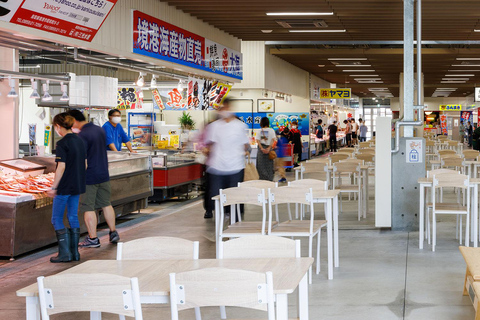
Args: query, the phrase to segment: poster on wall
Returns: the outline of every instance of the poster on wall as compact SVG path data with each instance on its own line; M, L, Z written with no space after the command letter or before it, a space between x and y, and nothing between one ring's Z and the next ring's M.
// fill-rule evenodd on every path
M466 124L469 120L472 125L473 123L473 112L469 111L461 111L461 119L464 124Z
M269 119L271 128L272 128L276 131L282 131L286 127L291 128L292 121L296 120L298 123L298 128L302 135L309 135L309 115L306 113L274 113L242 112L240 113L236 113L240 120L247 124L250 129L260 129L260 121L262 117L266 117Z
M125 110L132 109L141 109L141 101L135 88L119 88L117 94L117 109Z
M23 2L19 0L2 0L0 3L0 20L41 30L80 40L91 42L118 0L41 0L24 0Z
M442 135L448 135L447 117L445 114L441 114L443 115L440 115L440 121L442 133Z

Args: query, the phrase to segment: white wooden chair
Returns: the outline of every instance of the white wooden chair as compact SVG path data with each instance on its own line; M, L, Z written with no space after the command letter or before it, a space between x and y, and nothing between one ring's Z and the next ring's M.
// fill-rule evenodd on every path
M308 237L308 242L309 246L308 253L308 257L312 257L313 247L313 238L317 235L317 242L316 273L320 273L320 246L321 228L327 225L327 220L315 220L313 197L313 191L311 188L287 187L282 187L269 190L269 215L268 234L273 236L296 237ZM272 229L272 216L273 206L277 204L290 204L309 205L311 214L309 220L289 220L279 223L275 229ZM310 266L309 275L309 282L312 283L312 269Z
M263 235L267 233L267 208L266 210L267 202L266 192L264 189L249 187L237 187L221 190L220 191L220 220L219 241L223 241L223 237L234 238L259 234ZM235 215L235 207L240 204L248 204L257 206L262 209L262 220L260 221L236 222L228 226L226 230L223 230L225 213L224 212L225 205L231 207L230 215Z
M439 160L443 157L447 155L454 155L458 154L453 150L447 149L441 149L443 150L438 150L437 153L437 159Z
M474 150L465 150L464 149L463 154L465 160L475 161L480 154L480 151Z
M360 149L364 148L368 148L370 146L370 142L368 142L364 141L366 142L361 142L359 143L359 147Z
M130 278L109 274L60 274L47 277L38 277L37 280L39 295L41 315L43 320L49 320L51 315L69 312L90 312L91 319L101 319L101 313L109 313L118 314L121 320L125 320L125 316L133 317L137 320L143 319L140 301L139 287L137 278Z
M172 320L178 320L179 316L178 312L184 310L196 307L207 307L220 306L239 307L265 311L268 313L268 320L274 320L275 316L273 286L273 277L271 272L259 273L251 271L222 268L207 268L192 271L170 274L170 300Z
M328 190L328 183L329 182L320 180L312 179L302 179L304 180L299 180L288 182L288 186L294 187L305 188L311 188L315 194L316 191L323 191ZM301 206L300 219L302 220L305 215L304 205ZM296 214L295 215L297 220L299 218L298 207L298 205L295 206L296 210ZM288 209L290 214L290 204L288 204Z
M355 155L356 159L363 160L365 164L372 165L374 164L375 158L375 154L373 153L360 153Z
M337 162L350 158L350 155L346 153L340 153L336 152L338 153L334 153L329 156L330 160L330 162L332 165Z
M360 165L354 162L340 162L333 165L333 190L340 190L340 212L342 212L342 193L358 193L358 219L360 222L362 211L362 190L361 179L358 179L358 181L353 181L349 184L342 184L342 180L340 177L338 180L338 185L336 182L336 178L341 176L343 174L354 174L361 178ZM363 218L366 218L365 212L364 214Z
M349 155L350 155L350 157L355 153L355 149L353 148L342 148L337 151L337 155L339 153L345 153Z
M117 260L199 260L199 241L192 241L181 238L159 236L157 237L150 237L142 238L123 243L122 241L117 244ZM196 319L201 320L201 313L200 308L195 308Z
M312 175L313 174L319 177L320 178L324 178L326 177L325 166L327 166L331 163L329 158L322 158L322 161L318 160L312 161L307 161L304 163L302 163L300 167L296 168L295 173L295 180L303 179L306 174Z
M264 189L265 191L266 199L268 202L268 196L267 192L269 188L274 188L278 187L278 182L269 181L265 180L251 180L249 181L239 182L237 187L244 187L242 188L249 187ZM239 222L242 222L242 218L240 214L235 216L238 217L238 221ZM237 209L240 213L240 205L236 205ZM276 208L277 216L277 223L278 221L278 208ZM230 220L236 222L237 222L236 220Z
M432 205L432 227L433 231L432 242L432 251L435 251L436 247L436 215L441 214L445 214L466 215L465 245L469 247L469 234L470 212L470 197L469 178L467 175L455 174L442 174L433 176L433 184L431 197ZM437 202L435 195L435 189L441 188L445 188L450 187L464 189L466 193L466 205L460 204L460 198L457 196L457 202L455 203Z

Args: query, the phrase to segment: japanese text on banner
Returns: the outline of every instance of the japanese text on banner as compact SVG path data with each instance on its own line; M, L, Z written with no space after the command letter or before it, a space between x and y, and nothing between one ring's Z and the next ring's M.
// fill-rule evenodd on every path
M440 115L440 121L441 125L442 135L447 135L448 133L447 120L447 116L445 115Z
M351 97L351 89L349 88L343 88L341 89L320 89L320 99L350 99Z

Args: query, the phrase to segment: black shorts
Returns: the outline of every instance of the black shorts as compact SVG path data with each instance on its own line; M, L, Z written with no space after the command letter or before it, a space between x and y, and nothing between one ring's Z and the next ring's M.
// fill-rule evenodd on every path
M352 138L355 139L357 138L357 134L356 133L352 133Z

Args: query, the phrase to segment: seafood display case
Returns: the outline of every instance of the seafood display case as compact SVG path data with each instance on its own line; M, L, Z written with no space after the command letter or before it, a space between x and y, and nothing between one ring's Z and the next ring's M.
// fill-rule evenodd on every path
M0 256L12 257L47 246L56 242L55 232L51 223L52 199L47 197L45 192L52 186L56 164L54 157L27 157L23 158L0 162ZM131 213L147 207L148 198L153 194L151 156L143 154L133 154L118 152L108 152L109 169L112 193L111 202L117 217ZM83 215L79 213L79 219L82 233L86 231ZM105 222L101 209L99 213L99 223ZM69 224L65 219L66 227ZM3 168L8 168L7 172Z

